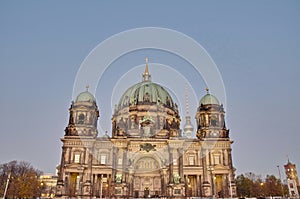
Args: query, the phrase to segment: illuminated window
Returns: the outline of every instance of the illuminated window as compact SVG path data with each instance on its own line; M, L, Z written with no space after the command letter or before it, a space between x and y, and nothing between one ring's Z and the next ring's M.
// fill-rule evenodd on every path
M106 155L101 155L100 160L100 164L106 164Z
M174 159L173 162L174 165L177 165L177 159Z
M74 163L80 163L80 154L75 154L74 157Z
M219 155L215 155L214 157L214 161L215 165L221 164L220 163L220 156Z
M189 165L195 165L195 160L194 156L189 156Z
M119 158L118 160L118 164L121 165L122 165L122 158Z
M122 181L122 174L116 174L116 181L117 183L121 183Z

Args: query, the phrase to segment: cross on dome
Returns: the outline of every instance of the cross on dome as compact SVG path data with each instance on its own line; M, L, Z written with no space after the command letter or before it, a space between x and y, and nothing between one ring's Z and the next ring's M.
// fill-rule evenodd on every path
M145 71L143 75L143 81L151 81L151 76L149 72L148 65L149 58L147 57L145 58L146 64Z
M208 95L209 93L209 88L207 86L206 89L205 89L207 93Z

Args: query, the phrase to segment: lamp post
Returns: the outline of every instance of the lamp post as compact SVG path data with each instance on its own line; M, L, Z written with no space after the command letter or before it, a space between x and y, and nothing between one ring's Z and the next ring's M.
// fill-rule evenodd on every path
M264 197L265 196L264 191L264 183L262 181L260 184L261 189L261 193L262 195L260 196Z
M284 197L284 192L282 182L280 169L278 164L277 166L279 174L280 181L281 187L282 197Z
M40 182L40 196L42 199L43 193L43 189L44 183L43 182L44 181ZM47 198L47 193L46 196Z
M3 198L4 199L5 199L8 187L11 175L11 171L8 175L8 176L6 184L4 193Z

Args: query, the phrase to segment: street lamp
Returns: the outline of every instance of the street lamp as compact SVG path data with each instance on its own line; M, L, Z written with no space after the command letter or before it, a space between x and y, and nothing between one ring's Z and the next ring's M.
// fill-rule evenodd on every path
M264 184L262 181L260 184L261 188L261 192L262 196L265 196L264 191L264 186L263 188Z
M40 182L40 196L42 199L43 193L43 189L44 183L42 182L44 181ZM46 194L46 196L47 196L47 195Z
M278 164L277 166L279 174L280 181L281 187L282 197L284 197L284 192L282 182L280 169Z
M4 199L5 199L8 187L11 175L11 171L8 175L8 176L6 184L4 193L3 198Z

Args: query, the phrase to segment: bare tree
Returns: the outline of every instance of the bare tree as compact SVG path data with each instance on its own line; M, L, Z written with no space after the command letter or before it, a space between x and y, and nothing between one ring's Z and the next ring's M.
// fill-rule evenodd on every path
M6 196L8 197L6 198L35 198L39 196L40 196L41 185L40 185L38 177L41 175L41 171L38 170L32 167L30 163L22 161L21 162L15 161L10 161L12 162L1 164L0 167L0 188L1 188L0 192L1 196L3 195L6 183L9 173L11 173L11 176Z

